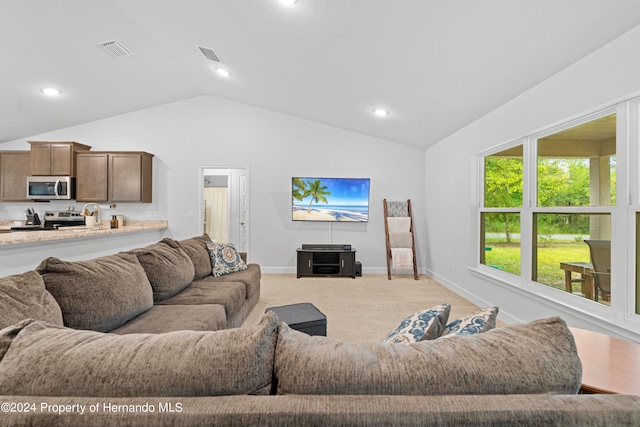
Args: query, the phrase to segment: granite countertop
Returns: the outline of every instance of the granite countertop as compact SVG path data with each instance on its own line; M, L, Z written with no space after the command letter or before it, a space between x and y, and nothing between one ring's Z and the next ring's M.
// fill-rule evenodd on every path
M34 231L10 232L4 232L0 233L0 246L22 244L49 241L55 241L87 237L106 236L127 233L168 229L168 221L164 220L124 220L124 226L112 229L109 221L102 221L102 228L89 228L82 226L65 228L58 230ZM13 221L0 221L0 230L4 231L10 230Z

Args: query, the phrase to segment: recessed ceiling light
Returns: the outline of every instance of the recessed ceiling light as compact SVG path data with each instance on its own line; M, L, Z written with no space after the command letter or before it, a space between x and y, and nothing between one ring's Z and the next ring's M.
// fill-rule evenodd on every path
M215 70L220 76L226 77L230 77L231 73L226 69L221 67L216 67Z
M44 94L48 96L57 96L61 94L62 93L59 89L51 87L45 87L47 88L42 88L41 91Z
M389 114L388 110L381 108L375 108L373 111L374 114L379 117L384 117L388 115Z
M297 1L298 0L279 0L281 4L288 6L290 6L294 5Z

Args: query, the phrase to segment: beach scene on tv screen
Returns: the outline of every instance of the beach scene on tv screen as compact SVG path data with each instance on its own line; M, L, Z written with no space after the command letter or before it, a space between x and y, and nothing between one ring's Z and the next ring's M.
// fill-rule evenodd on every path
M364 222L368 221L369 207L369 190L370 180L366 178L317 178L295 177L292 180L292 220L297 221L347 221Z

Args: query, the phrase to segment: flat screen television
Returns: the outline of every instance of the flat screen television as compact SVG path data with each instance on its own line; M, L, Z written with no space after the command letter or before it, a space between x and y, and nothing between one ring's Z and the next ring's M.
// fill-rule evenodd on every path
M369 215L370 178L331 178L309 177L292 177L292 221L361 222L367 222Z

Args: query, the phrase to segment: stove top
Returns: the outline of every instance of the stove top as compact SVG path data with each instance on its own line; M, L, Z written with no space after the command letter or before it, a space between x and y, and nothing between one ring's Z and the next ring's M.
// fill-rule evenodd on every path
M43 231L56 230L60 227L76 226L85 225L85 219L81 212L77 211L45 211L43 224L39 225L29 225L29 224L22 226L11 227L11 231Z

